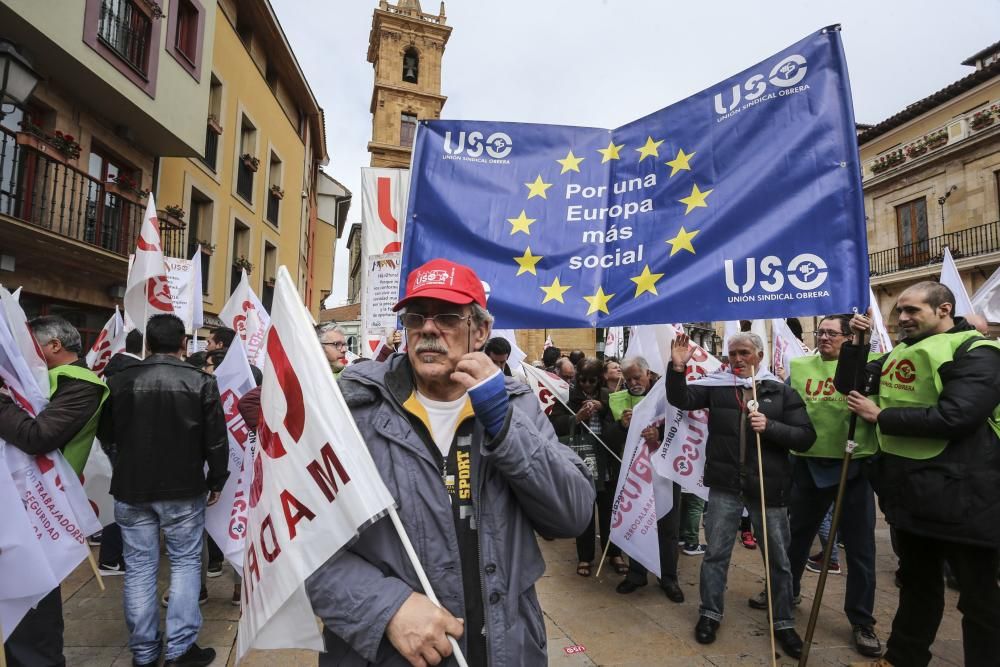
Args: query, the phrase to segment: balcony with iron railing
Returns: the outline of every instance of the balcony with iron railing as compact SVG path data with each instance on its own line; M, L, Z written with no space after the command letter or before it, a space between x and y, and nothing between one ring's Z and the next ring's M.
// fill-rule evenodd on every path
M145 12L132 0L102 0L100 10L98 29L98 37L106 46L117 54L122 60L143 77L147 75L149 50L152 22L150 16Z
M942 262L946 245L955 259L983 255L1000 251L1000 220L985 224L941 235L869 254L869 268L871 276L881 276L909 269L913 269Z
M1000 124L1000 103L993 101L963 114L911 141L885 150L863 164L863 179L868 180L932 157L946 148L975 138Z
M18 142L18 136L0 127L0 215L9 217L72 240L125 257L134 249L146 206L123 195L111 184L105 184L61 160L58 156Z

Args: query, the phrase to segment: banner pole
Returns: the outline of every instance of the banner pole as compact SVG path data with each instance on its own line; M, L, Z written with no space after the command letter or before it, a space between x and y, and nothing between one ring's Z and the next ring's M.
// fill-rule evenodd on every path
M431 585L410 541L394 505L390 505L388 509L389 515L402 543L407 555L427 596L433 604L443 609ZM454 656L460 667L469 667L456 639L448 634L448 638L454 652Z
M6 651L3 645L6 641L3 641L4 635L3 627L0 621L0 667L7 667L6 655Z
M849 421L849 426L831 522L830 535L823 550L821 569L804 639L803 650L798 663L799 667L806 667L808 660L810 647L816 626L828 575L833 546L836 542L836 536L841 517L844 492L852 456L857 444L854 440L856 430L858 415L852 412ZM867 363L867 354L864 348L864 335L858 332L854 339L854 343L862 347L857 366L854 370L854 388L859 389L862 383L865 367Z
M148 305L149 299L148 290L149 282L148 279L144 282L143 292L144 290L144 307L142 331L143 335L143 343L140 356L143 361L146 357L146 334L148 319Z
M772 666L776 665L775 637L769 553L769 545L766 512L763 472L761 436L756 432L756 445L760 491L761 515L761 520L764 542L765 577L771 657ZM756 368L751 367L751 384L753 391L753 412L758 409L756 378Z
M87 557L88 561L97 581L99 587L102 592L106 590L106 588L92 552L88 546L87 551Z
M595 578L599 578L601 570L606 559L609 548L611 544L610 536L608 536L607 541L595 574ZM595 523L596 521L596 509L595 511Z

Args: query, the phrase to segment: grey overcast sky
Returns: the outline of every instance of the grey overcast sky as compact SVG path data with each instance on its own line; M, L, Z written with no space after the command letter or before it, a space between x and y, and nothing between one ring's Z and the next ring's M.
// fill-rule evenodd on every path
M938 0L847 0L819 2L804 0L715 1L617 0L452 0L446 3L447 22L453 29L443 60L442 93L448 97L442 116L451 119L493 120L614 127L674 103L756 63L826 25L841 23L857 122L875 123L973 71L960 62L1000 39L1000 0L949 2ZM370 163L366 148L371 132L370 101L374 71L365 58L375 0L270 0L326 117L327 144L331 159L325 170L355 194L348 223L360 222L360 169ZM346 295L346 232L337 249L333 302L342 303ZM439 2L421 0L424 12L437 13Z

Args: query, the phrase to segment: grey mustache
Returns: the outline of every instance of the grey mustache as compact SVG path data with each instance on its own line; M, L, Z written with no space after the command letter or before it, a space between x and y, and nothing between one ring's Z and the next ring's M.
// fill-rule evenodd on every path
M416 353L430 352L447 354L448 350L438 339L428 339L422 341L416 345L415 350Z

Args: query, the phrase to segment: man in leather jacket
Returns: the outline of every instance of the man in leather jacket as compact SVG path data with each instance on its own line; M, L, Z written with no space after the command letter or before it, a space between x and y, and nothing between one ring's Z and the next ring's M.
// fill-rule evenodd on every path
M125 544L124 604L134 665L154 665L164 652L166 665L207 665L215 658L215 650L199 648L195 642L202 622L198 604L205 507L216 502L228 476L228 444L220 396L215 378L181 361L187 344L183 323L174 315L155 315L146 324L146 342L151 355L141 363L124 370L110 380L111 397L101 419L99 438L117 452L110 490L115 499L115 516ZM171 565L171 582L167 614L165 648L161 648L156 580L159 562L159 533L162 528ZM207 461L207 479L203 470Z

